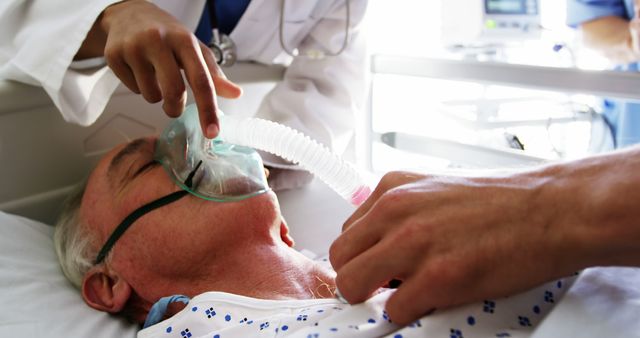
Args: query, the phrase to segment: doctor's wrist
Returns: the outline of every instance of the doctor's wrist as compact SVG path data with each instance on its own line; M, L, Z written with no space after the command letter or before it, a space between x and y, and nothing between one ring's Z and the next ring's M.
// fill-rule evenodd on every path
M107 24L110 13L110 9L130 1L136 1L134 0L124 0L112 4L108 6L99 14L85 38L82 44L74 56L74 60L81 60L91 58L104 56L104 51L108 34L109 25Z
M135 11L135 6L140 5L146 5L155 6L151 1L145 0L123 0L114 3L106 7L101 14L99 21L100 27L106 32L108 32L112 25L115 18L120 14L128 11L134 9Z
M640 266L640 196L640 146L586 160L596 173L586 184L591 190L590 197L591 202L590 206L594 209L593 222L597 226L599 231L597 241L601 250L598 265L633 266Z
M640 169L640 156L625 156L623 152L561 164L553 165L543 169L539 174L544 176L548 181L541 194L541 208L548 209L542 214L549 214L550 228L556 243L558 264L568 269L579 270L587 267L602 266L640 265L640 256L638 243L640 243L640 227L635 220L639 219L640 213L637 203L640 199Z
M587 236L582 228L590 226L581 220L588 219L590 215L575 211L585 209L579 206L583 202L576 196L584 196L581 191L581 187L575 183L566 167L562 164L554 164L518 174L518 181L530 185L529 208L530 212L525 216L531 226L541 227L543 235L539 238L531 239L541 241L536 245L542 248L541 254L546 257L548 270L555 276L567 276L592 264L591 260L586 259L588 251L592 250L585 247L585 243L591 242L591 236Z

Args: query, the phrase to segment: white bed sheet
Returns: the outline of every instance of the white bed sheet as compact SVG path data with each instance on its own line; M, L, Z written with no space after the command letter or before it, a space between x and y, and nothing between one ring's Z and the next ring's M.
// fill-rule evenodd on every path
M594 268L583 271L574 284L563 297L561 301L540 325L532 338L570 337L591 338L618 337L640 337L640 268L626 268L610 267L608 268Z
M59 269L51 241L52 227L21 217L0 212L0 337L50 337L54 338L117 337L135 337L137 327L115 317L91 309L85 305L77 291L66 280ZM576 282L534 333L533 338L556 337L640 337L640 269L628 268L597 268L587 270L580 275ZM315 181L304 189L280 193L283 213L288 220L299 249L306 249L318 254L326 253L328 245L339 232L343 221L349 216L353 208L339 198L322 183Z
M64 277L58 265L51 238L53 228L44 224L21 217L0 212L0 337L25 337L80 338L93 337L100 338L125 337L135 337L137 330L135 326L115 317L92 309L85 305L79 293Z
M0 211L0 337L100 338L125 337L135 337L138 327L116 317L89 308L83 301L78 291L65 279L58 265L51 238L53 231L52 227L37 221L6 213ZM291 233L296 241L296 248L313 252L317 255L325 254L331 241L339 234L343 222L354 209L325 185L316 180L306 187L297 190L285 191L279 194L282 211L291 229Z

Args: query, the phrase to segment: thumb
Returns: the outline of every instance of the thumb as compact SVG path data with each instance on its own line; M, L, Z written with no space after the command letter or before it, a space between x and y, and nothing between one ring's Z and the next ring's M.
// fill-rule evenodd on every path
M218 76L214 75L213 79L214 85L216 89L218 95L222 97L232 99L240 97L242 94L242 88L230 80L223 76Z
M233 82L228 79L220 68L215 59L214 55L208 47L202 43L200 43L201 50L210 73L215 87L217 95L222 97L231 99L240 97L242 94L242 88Z

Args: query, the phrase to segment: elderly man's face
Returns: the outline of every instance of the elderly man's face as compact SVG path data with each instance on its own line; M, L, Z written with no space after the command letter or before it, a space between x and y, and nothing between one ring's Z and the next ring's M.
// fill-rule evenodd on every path
M177 201L150 212L137 220L118 241L112 249L112 260L108 265L139 293L147 292L150 299L155 298L152 281L169 280L178 282L182 279L192 279L201 267L213 259L222 266L238 261L241 248L257 242L277 238L290 245L285 226L282 222L275 194L270 192L241 201L221 203L206 201L191 195L186 196ZM86 229L94 234L97 242L91 244L98 250L122 220L134 210L154 200L180 189L172 181L162 166L153 161L155 139L146 137L115 148L102 159L90 177L80 211L80 216ZM167 292L168 285L163 285L163 293Z

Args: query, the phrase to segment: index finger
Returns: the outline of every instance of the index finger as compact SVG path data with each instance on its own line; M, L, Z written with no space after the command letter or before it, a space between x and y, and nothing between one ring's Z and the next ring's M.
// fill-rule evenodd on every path
M342 229L343 232L347 230L356 221L365 215L384 193L398 186L416 181L416 180L424 177L424 176L417 174L405 172L389 172L380 181L374 190L364 203L359 207L356 210L344 223Z
M203 134L208 138L212 138L216 137L219 131L217 113L217 109L216 92L212 78L195 37L191 35L187 45L177 47L178 58L184 71L193 93L198 111Z
M640 19L640 0L634 0L634 19Z

